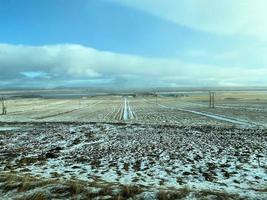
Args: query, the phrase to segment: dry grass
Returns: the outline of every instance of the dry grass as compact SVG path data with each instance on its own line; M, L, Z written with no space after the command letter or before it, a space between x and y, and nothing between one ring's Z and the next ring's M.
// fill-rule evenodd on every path
M207 200L211 199L218 200L242 200L244 199L238 196L239 195L234 195L226 193L216 191L212 191L206 190L208 191L201 191L196 194L197 199L202 200Z
M66 187L70 195L75 195L73 196L83 193L85 190L85 185L83 185L83 184L76 181L70 181L68 182L67 182L64 184L68 187Z
M244 199L239 196L217 191L211 191L207 190L201 191L197 191L191 190L187 188L181 188L183 189L175 190L176 189L168 190L163 190L158 192L157 195L157 199L160 200L177 200L186 198L190 198L194 197L194 199L203 200L242 200ZM193 196L188 196L191 194Z
M10 173L10 174L0 176L0 182L2 182L5 184L1 185L1 189L6 192L17 189L20 192L27 190L31 188L30 183L32 183L36 180L35 179L27 175L23 176L16 176Z
M47 179L41 180L29 175L19 176L15 174L10 173L8 174L4 174L0 175L0 183L4 183L0 186L0 190L1 190L5 193L11 192L16 194L25 193L25 195L17 199L21 200L43 200L48 199L44 192L48 193L50 195L58 197L63 196L75 197L80 194L83 194L86 190L86 185L81 182L77 181L66 181L58 179ZM32 194L30 193L35 192Z
M184 189L175 190L169 191L171 190L163 190L158 192L157 195L157 199L160 200L173 200L180 199L184 198L190 194L190 190L187 188L182 188Z
M15 199L17 200L49 200L45 194L46 193L39 192L35 193L35 194L20 198Z
M136 186L122 186L122 188L120 196L124 198L128 198L133 197L136 195L141 193L142 191L140 187Z
M97 179L90 183L77 180L68 180L68 181L60 179L38 179L29 175L19 176L14 173L6 173L4 174L0 174L0 193L5 194L9 193L12 195L12 199L21 200L37 200L60 199L83 199L104 198L116 200L123 200L133 198L145 191L150 191L135 185L130 186L107 183ZM242 200L242 198L237 195L233 195L221 192L213 191L194 191L185 187L181 189L171 189L158 191L156 195L158 200L171 200L188 198L191 193L196 199L203 200Z
M30 175L19 176L14 173L6 173L4 174L0 174L0 194L3 193L4 194L11 193L15 196L17 195L20 197L14 197L14 199L21 200L44 200L53 198L60 199L92 199L96 197L110 197L110 199L127 199L136 195L143 191L137 186L130 186L118 185L110 183L105 183L100 181L96 179L95 181L90 183L77 180L70 180L66 181L58 178L56 179L39 179L34 177ZM114 193L114 187L117 190Z
M45 159L41 157L22 157L21 159L17 161L19 166L25 166L33 164L39 161L44 161Z
M12 190L17 190L17 192L24 192L35 189L35 188L44 187L44 186L56 183L56 180L39 180L30 175L24 174L23 176L19 176L12 173L7 173L9 174L1 174L0 177L0 182L3 183L0 187L0 189L4 191L5 192L14 191Z

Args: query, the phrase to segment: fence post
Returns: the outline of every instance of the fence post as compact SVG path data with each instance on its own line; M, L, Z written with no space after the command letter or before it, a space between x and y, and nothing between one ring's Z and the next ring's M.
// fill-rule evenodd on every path
M215 92L209 92L209 108L215 108Z
M7 113L6 103L4 97L1 98L2 106L2 115L6 115Z

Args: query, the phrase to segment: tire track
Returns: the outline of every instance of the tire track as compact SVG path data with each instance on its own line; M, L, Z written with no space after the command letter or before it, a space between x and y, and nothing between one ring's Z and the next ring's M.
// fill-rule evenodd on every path
M124 120L124 121L136 119L136 115L134 111L133 112L130 106L129 101L125 96L124 102L120 107L114 117L115 120Z
M224 121L239 125L239 126L246 127L256 127L257 125L255 123L240 119L233 118L226 116L215 114L208 113L204 112L202 112L191 110L178 108L166 106L161 104L158 104L160 107L169 109L173 109L185 112L189 112L190 113L199 115L211 118L218 120Z
M253 122L248 121L241 119L234 118L222 115L209 113L196 111L187 109L172 107L173 106L168 106L158 103L153 103L163 108L168 109L178 110L184 112L186 112L194 114L211 118L217 120L228 122L238 125L242 127L255 127L259 126L259 125ZM144 100L148 102L152 103L154 102L151 102L144 98Z

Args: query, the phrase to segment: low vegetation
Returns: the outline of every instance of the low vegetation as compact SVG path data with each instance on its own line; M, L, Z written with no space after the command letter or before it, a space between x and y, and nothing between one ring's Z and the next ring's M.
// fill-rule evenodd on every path
M225 193L210 191L201 191L191 190L187 188L176 189L172 188L157 191L152 188L141 188L140 186L124 185L100 181L88 182L77 180L51 179L42 179L34 177L30 175L19 176L17 173L0 173L0 197L8 199L9 198L20 200L38 200L61 199L78 199L82 200L93 199L109 199L113 200L140 199L144 199L149 198L161 200L175 200L190 198L197 198L201 200L242 200L242 198L237 195L233 195Z

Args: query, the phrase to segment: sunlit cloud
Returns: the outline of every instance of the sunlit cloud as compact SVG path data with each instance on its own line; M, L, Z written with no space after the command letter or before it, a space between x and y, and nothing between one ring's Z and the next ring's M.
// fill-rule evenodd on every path
M139 9L178 24L193 28L194 29L213 33L221 35L225 35L247 36L259 39L267 40L267 28L266 24L267 14L266 9L267 5L267 1L263 0L225 0L221 1L207 0L163 0L165 1L159 0L111 0L113 1Z
M64 85L65 84L69 85L77 83L87 85L85 84L102 83L109 84L110 87L115 86L122 85L134 87L159 86L202 86L219 86L228 85L228 83L239 85L244 85L248 84L261 85L267 76L267 68L242 68L234 66L225 67L188 62L186 62L178 58L151 58L133 55L122 54L105 51L100 51L92 48L74 44L57 45L35 46L0 44L0 76L2 83L7 84L10 80L10 83L16 84L20 81L24 80L34 79L35 83L42 85L50 84L55 85L59 84Z

